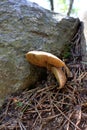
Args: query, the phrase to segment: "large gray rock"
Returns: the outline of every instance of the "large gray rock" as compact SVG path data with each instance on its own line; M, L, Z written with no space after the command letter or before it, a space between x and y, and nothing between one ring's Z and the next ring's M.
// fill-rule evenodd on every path
M63 47L65 44L69 44L71 39L72 39L78 29L79 21L78 19L70 18L62 18L62 16L58 14L53 13L47 10L46 10L34 3L28 2L25 0L0 0L0 106L2 103L4 98L8 95L12 93L25 88L36 82L38 78L41 74L41 71L39 71L40 69L36 67L32 67L26 60L25 58L25 54L30 50L41 50L51 52L59 56Z
M83 23L84 28L83 26L84 30L83 28L84 32L83 30L84 35L83 33L82 37L81 45L82 49L82 53L83 57L82 56L83 63L87 65L87 10L82 13L82 18L81 19Z

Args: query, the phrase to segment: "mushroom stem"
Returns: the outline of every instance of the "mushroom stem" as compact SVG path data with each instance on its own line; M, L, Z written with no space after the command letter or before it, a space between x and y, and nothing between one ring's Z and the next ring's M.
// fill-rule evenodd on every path
M56 78L59 83L59 88L57 89L59 89L63 88L65 84L67 79L66 80L66 75L64 73L61 68L51 67L51 70L53 74L54 74Z
M66 71L67 77L72 77L72 74L68 67L66 65L64 66Z

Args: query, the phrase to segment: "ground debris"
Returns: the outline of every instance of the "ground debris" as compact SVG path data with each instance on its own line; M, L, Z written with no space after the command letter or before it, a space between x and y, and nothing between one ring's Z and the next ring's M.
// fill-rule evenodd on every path
M51 81L47 82L47 81L37 83L35 88L31 90L26 90L19 94L15 96L15 95L10 96L6 101L3 106L0 113L0 130L6 129L7 130L20 130L18 129L24 130L28 130L26 129L33 130L59 130L57 129L64 130L80 130L84 129L85 130L87 127L87 80L87 71L82 70L82 68L80 65L79 71L74 65L73 72L73 77L69 82L68 80L64 88L60 90L58 90L58 85L54 79L53 82L50 77L49 78ZM72 64L71 67L72 69Z

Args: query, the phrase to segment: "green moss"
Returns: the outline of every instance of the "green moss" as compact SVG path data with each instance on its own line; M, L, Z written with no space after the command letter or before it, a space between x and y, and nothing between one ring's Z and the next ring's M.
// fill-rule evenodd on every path
M62 51L61 56L61 57L65 59L70 58L71 54L71 45L69 44L65 44L65 45Z

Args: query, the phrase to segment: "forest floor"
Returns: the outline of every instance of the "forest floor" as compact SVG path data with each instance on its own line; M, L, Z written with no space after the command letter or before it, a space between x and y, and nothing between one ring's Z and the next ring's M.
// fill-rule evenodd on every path
M73 75L72 79L67 79L67 82L65 86L60 91L58 88L58 84L54 77L54 76L49 73L47 75L47 79L40 81L37 82L34 86L35 88L30 90L26 90L20 93L12 95L11 96L7 98L0 111L0 130L87 130L87 66L82 64L81 62L80 45L76 41L73 48L72 49L71 58L70 60L69 58L67 63Z

